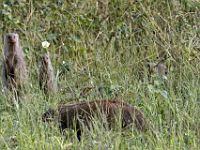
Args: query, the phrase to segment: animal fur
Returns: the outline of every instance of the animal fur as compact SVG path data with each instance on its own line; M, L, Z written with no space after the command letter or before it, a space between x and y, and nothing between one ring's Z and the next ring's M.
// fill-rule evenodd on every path
M82 123L88 127L89 129L93 118L98 117L98 119L102 119L102 117L105 117L108 124L108 127L111 128L116 122L117 115L121 114L121 121L122 128L124 128L131 125L134 125L138 130L143 131L145 130L145 120L142 112L137 109L134 107L126 103L120 101L114 100L97 100L99 101L85 102L70 104L64 104L59 106L57 110L51 109L51 108L46 112L43 114L42 118L44 122L46 122L50 121L57 116L60 124L60 129L62 133L64 131L63 130L67 128L76 129L77 133L77 137L80 141L81 137L82 127Z
M168 73L168 71L166 65L162 63L157 63L159 64L153 63L148 63L147 66L149 75L155 74L155 73L162 76L163 75L167 75Z
M54 72L51 62L50 58L49 53L45 53L41 58L41 63L39 73L39 82L40 88L45 92L43 93L47 94L51 92L55 93L57 90L57 85L55 79Z
M9 33L4 36L4 57L2 65L2 75L3 85L5 90L15 91L17 96L19 96L22 89L25 84L26 84L27 80L27 72L26 65L24 59L24 55L20 44L19 35L16 33Z

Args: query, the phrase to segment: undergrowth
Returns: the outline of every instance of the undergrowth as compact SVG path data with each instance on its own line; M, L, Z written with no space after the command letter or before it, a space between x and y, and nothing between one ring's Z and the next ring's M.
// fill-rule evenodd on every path
M132 1L114 0L110 1L104 0L81 0L71 1L59 0L55 1L51 0L21 0L17 1L11 0L4 0L0 5L1 29L1 36L8 32L17 32L20 36L21 44L23 48L28 68L30 81L27 95L21 106L17 108L11 105L8 97L1 92L0 97L0 149L116 149L172 149L200 149L200 83L199 79L200 71L200 42L199 38L200 28L200 3L196 0L142 0ZM82 141L78 142L75 131L69 130L66 137L61 136L57 123L46 124L42 122L41 115L50 107L55 107L59 102L88 101L99 99L106 99L119 97L140 109L147 119L148 131L143 133L130 129L123 131L106 130L98 125L91 131L85 130ZM38 79L38 68L40 55L47 51L42 46L42 41L47 41L51 44L48 49L52 61L59 87L58 93L47 98L39 88ZM163 58L169 73L166 80L155 74L149 82L148 71L145 66L149 62L157 63ZM93 87L89 91L84 93L82 89ZM1 49L3 49L3 38L0 42Z

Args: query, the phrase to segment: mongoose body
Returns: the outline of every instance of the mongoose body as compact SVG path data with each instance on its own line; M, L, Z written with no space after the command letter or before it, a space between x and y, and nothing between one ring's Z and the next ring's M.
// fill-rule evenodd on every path
M39 73L39 82L40 88L45 92L43 93L47 94L51 92L55 93L57 90L57 84L55 79L54 72L51 62L50 58L49 53L45 53L41 58L41 63Z
M99 119L105 119L108 124L109 129L110 128L114 126L111 125L115 125L117 120L121 123L122 127L122 128L126 127L130 125L134 125L138 130L143 131L145 130L145 120L142 112L137 109L134 107L126 103L120 101L114 100L99 100L90 102L85 102L70 104L64 104L59 106L57 110L50 109L45 113L43 115L43 121L48 121L50 120L57 114L60 125L60 130L62 131L67 128L76 129L78 138L80 141L81 132L82 128L82 124L86 125L89 128L92 123L92 119L96 117Z
M2 77L4 89L9 89L10 91L14 90L17 91L18 95L22 88L26 83L27 79L27 71L23 53L22 48L20 44L19 35L16 33L9 33L4 36L4 57L2 67Z

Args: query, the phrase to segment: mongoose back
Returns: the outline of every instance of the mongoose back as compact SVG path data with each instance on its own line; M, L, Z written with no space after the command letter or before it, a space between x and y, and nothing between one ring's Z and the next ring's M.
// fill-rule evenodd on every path
M18 97L20 93L22 88L25 84L27 80L27 72L26 65L24 59L24 55L20 44L19 35L16 33L9 33L4 36L4 57L2 67L2 77L4 89L7 90L7 89L11 91L13 90L17 91L17 92Z
M42 54L40 67L39 74L39 82L40 88L45 92L43 93L47 94L51 92L55 93L57 90L57 86L54 74L54 72L51 62L50 58L49 53L45 53L43 56Z
M93 118L97 116L99 120L103 118L101 117L105 117L109 127L110 128L114 126L111 126L116 124L116 118L121 118L120 122L122 126L122 128L124 128L130 125L134 125L138 130L143 131L145 130L145 121L143 113L134 107L126 103L116 100L99 100L90 102L85 102L70 104L64 104L59 106L57 110L51 109L51 108L46 112L43 114L42 118L44 122L47 121L47 122L52 120L55 116L58 116L58 120L60 124L60 128L61 132L65 129L67 128L76 129L77 133L77 137L79 141L81 138L82 127L81 126L83 122L89 129L89 125L93 122L92 119ZM117 116L117 115L121 114L121 117Z

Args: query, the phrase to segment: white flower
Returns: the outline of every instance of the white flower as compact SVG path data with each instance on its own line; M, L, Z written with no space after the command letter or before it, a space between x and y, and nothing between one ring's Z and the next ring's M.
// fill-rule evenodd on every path
M42 44L43 49L44 48L48 48L50 45L51 44L47 41L43 41Z
M64 61L62 62L63 66L66 62Z

